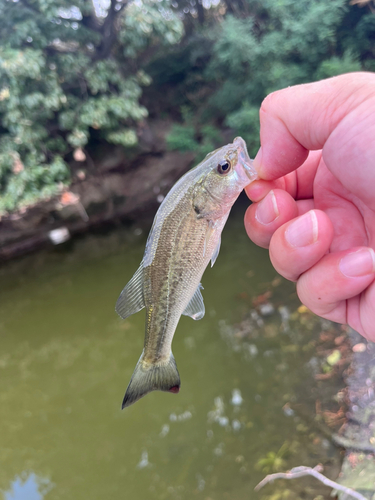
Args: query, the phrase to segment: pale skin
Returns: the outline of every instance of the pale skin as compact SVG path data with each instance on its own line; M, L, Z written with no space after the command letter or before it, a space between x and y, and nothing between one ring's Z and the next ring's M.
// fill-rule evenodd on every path
M375 73L353 73L314 83L292 87L270 94L260 108L261 147L253 163L261 179L250 184L246 189L249 198L254 202L248 209L245 216L245 227L249 236L256 244L269 249L272 263L277 271L286 278L296 282L299 299L317 315L342 324L348 324L368 339L375 340Z

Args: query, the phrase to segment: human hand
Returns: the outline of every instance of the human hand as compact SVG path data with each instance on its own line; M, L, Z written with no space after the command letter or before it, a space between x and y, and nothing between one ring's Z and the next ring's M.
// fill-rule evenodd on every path
M282 276L297 283L297 292L301 301L317 315L344 324L348 324L368 339L375 341L375 73L353 73L314 83L292 87L271 94L264 100L260 112L261 134L261 147L253 163L262 180L253 182L245 189L252 202L245 215L245 228L250 238L258 245L269 248L272 264Z

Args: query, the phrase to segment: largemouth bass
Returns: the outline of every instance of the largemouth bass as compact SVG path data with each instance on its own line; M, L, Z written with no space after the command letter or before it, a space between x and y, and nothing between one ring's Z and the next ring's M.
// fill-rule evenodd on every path
M176 393L180 390L180 378L171 349L172 340L180 317L183 314L199 321L205 313L200 281L204 271L210 261L213 267L220 249L221 234L233 204L245 186L257 178L256 173L249 158L244 140L238 136L233 142L211 153L198 165L187 173L175 184L162 203L155 217L153 225L147 240L145 252L140 266L122 292L116 304L116 311L124 319L146 307L146 322L144 348L125 393L122 408L129 406L154 389Z

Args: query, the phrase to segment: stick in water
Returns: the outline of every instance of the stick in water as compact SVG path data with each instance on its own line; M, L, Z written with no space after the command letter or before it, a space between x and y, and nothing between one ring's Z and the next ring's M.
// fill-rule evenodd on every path
M323 471L323 466L320 464L313 468L302 466L296 467L285 473L276 473L268 475L255 487L255 491L258 491L269 482L272 482L276 479L292 479L301 477L309 475L314 477L320 481L325 485L335 489L343 492L350 496L359 500L367 500L364 496L350 488L341 485L329 479L319 472Z

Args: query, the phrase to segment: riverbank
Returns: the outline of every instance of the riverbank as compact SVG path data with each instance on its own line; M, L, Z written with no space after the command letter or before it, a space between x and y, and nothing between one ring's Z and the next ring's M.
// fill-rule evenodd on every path
M347 386L346 393L346 401L348 409L345 422L340 433L333 436L334 442L345 449L345 456L340 476L339 483L357 491L369 499L375 499L375 344L367 341L351 329L349 329L349 336L352 352L349 369L346 371L345 382ZM339 495L340 500L346 500L346 495Z
M324 444L333 456L333 447L341 454L342 462L333 467L329 457L323 462L317 460L314 466L319 465L326 477L359 493L369 500L375 499L375 344L367 341L348 326L343 326L318 318L302 304L292 312L285 305L285 296L281 296L279 287L284 288L281 279L276 279L266 285L259 297L251 297L247 291L238 297L246 303L247 310L242 321L233 328L224 330L224 335L235 349L255 350L254 341L261 337L276 338L292 332L293 344L283 347L291 354L305 360L304 369L311 373L310 383L295 381L295 391L288 397L283 408L284 413L297 420L296 431L305 426L309 431L309 436L314 444ZM289 480L281 479L274 483L269 482L265 493L271 493L273 498L302 498L304 485L308 484L314 488L318 480L311 478ZM269 467L264 471L268 473L286 472L288 468L283 461L287 448L268 454ZM301 457L292 463L293 468L308 465ZM336 491L337 499L347 500L351 497L344 493Z
M160 121L147 126L140 134L140 141L137 150L127 153L123 149L111 147L109 151L102 151L95 163L89 154L82 153L80 161L75 161L72 167L74 175L72 184L57 196L0 218L0 261L7 260L44 247L65 241L75 234L82 233L92 228L120 220L136 220L148 213L154 212L172 186L192 165L195 154L167 150L164 139L169 127L169 123Z

